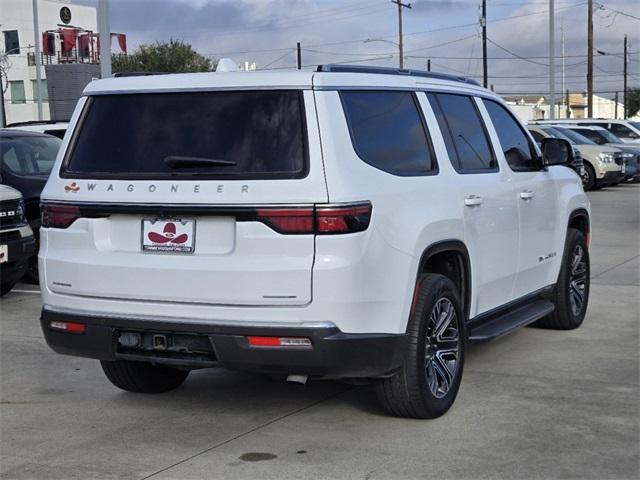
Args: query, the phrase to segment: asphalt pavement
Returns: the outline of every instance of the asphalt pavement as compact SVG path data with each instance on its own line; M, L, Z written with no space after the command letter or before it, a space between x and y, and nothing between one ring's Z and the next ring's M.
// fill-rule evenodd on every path
M592 191L592 287L587 317L581 329L565 332L526 328L494 342L473 347L468 351L462 385L456 402L449 414L431 421L392 418L379 409L372 387L314 380L305 386L287 384L261 376L220 370L193 371L181 389L158 396L120 392L106 380L97 361L58 355L46 346L39 327L40 298L36 287L22 284L0 301L0 477L8 479L188 479L381 478L636 479L640 477L639 373L640 297L640 184Z

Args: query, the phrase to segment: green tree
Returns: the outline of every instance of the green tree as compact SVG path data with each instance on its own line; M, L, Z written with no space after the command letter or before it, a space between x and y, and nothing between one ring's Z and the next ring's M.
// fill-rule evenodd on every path
M626 98L627 116L632 117L640 112L640 89L631 89L627 91Z
M160 72L171 73L204 72L213 70L215 66L214 61L196 52L190 44L171 39L167 42L157 42L153 44L144 44L131 54L127 55L112 55L112 69L113 73L128 72Z

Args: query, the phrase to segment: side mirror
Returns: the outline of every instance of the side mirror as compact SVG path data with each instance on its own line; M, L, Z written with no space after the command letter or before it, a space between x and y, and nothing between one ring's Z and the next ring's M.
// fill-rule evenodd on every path
M598 138L595 140L598 145L605 145L607 143L605 139L601 138Z
M568 140L557 138L543 138L541 143L542 157L544 165L568 165L572 163L574 159L573 147Z

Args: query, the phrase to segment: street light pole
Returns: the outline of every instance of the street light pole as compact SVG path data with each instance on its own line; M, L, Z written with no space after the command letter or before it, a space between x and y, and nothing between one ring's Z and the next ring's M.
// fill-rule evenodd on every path
M42 94L41 61L40 40L38 12L38 0L32 0L34 33L35 57L36 80L37 88L37 103L38 121L43 121Z

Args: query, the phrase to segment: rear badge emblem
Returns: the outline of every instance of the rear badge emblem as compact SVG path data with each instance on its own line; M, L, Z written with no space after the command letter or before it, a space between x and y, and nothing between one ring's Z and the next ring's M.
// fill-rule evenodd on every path
M75 182L72 182L64 187L65 192L69 192L76 193L80 190L80 186Z

